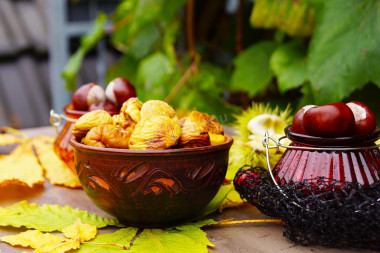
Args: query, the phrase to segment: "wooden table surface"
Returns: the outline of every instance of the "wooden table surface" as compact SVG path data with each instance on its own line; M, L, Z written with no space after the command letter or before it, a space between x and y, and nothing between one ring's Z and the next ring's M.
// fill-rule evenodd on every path
M363 250L347 249L343 250L339 249L320 247L311 247L297 246L291 241L283 237L283 233L284 229L282 225L270 224L262 224L258 225L252 224L246 224L242 225L233 225L209 228L205 229L209 239L216 247L210 248L210 252L226 253L231 252L282 252L286 253L307 252L326 252L330 253L339 252L374 252ZM26 200L30 203L37 203L38 205L47 204L69 205L73 208L77 208L106 217L111 217L95 206L81 189L73 189L55 186L46 181L43 187L32 191L9 187L0 191L0 206L5 206L10 205L22 200ZM226 209L221 213L216 213L209 217L218 220L223 220L233 218L237 220L266 218L257 209L247 203L244 207ZM41 135L55 135L54 131L52 127L42 127L44 128L28 129L22 131L30 136ZM32 252L21 248L14 248L4 243L0 243L0 252ZM0 228L0 236L9 235L20 230L11 228ZM98 233L109 233L115 231L115 228L108 228L104 229L100 229Z

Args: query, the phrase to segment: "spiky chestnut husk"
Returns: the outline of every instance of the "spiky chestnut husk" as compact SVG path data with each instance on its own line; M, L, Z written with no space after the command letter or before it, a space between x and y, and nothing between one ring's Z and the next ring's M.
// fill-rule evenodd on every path
M258 103L252 103L252 105L248 110L243 111L241 115L235 115L236 122L233 126L236 136L234 136L234 143L231 148L229 159L229 165L226 177L228 180L232 180L239 168L245 165L260 166L267 168L267 165L265 152L254 150L248 143L250 134L251 134L247 128L248 122L255 117L262 114L272 114L277 115L288 125L292 123L292 118L290 106L288 105L285 110L280 110L279 106L271 109L270 104ZM275 153L270 156L270 162L272 169L281 157L283 153Z

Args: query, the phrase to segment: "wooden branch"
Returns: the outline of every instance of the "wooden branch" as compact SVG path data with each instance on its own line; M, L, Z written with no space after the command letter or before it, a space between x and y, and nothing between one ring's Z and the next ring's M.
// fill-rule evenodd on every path
M207 227L222 226L227 225L231 225L246 224L250 224L267 223L271 223L283 225L285 224L282 220L278 219L265 219L247 220L236 220L231 219L227 220L219 221L219 222L215 224L211 224L204 226Z
M198 71L198 66L199 58L196 53L195 58L195 59L187 70L181 78L170 92L166 98L164 100L165 102L170 103L170 102L175 96L179 91L192 75Z

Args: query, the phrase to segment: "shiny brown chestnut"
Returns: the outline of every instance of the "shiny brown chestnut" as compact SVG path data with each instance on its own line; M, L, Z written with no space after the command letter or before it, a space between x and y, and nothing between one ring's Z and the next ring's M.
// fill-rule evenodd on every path
M90 83L83 85L74 92L72 96L72 104L74 108L74 110L81 111L87 111L90 105L95 103L99 103L105 101L106 99L105 92L104 90L99 84L95 83Z
M108 100L120 107L126 101L130 98L133 97L137 97L136 92L134 87L126 78L122 78L120 77L113 80L108 84L105 92Z
M353 101L346 104L352 111L354 115L355 121L355 131L354 131L356 135L363 135L372 133L375 130L376 126L376 118L374 114L369 107L365 104L361 102L357 101Z
M355 119L353 113L349 107L346 104L339 102L335 103L329 104L313 107L306 111L303 118L303 125L305 129L307 134L314 136L325 137L338 137L349 136L353 135L354 130L355 126Z

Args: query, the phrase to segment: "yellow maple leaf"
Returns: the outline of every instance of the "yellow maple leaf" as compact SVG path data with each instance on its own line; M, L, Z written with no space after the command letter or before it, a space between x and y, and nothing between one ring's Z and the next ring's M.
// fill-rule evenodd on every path
M9 155L3 156L0 160L0 186L5 186L11 184L18 184L25 185L31 187L36 185L40 185L44 184L43 171L39 164L32 147L31 141L27 140L25 142L14 149Z
M82 242L88 241L94 238L95 238L96 234L97 234L97 230L96 226L91 225L87 224L83 224L80 218L78 218L75 223L63 229L62 231L65 236L66 237L72 239L76 239Z
M53 235L48 233L43 233L38 230L28 230L28 231L20 233L20 234L1 237L0 236L0 240L14 246L17 245L25 247L30 247L35 249L48 245L60 243L65 241L66 239L62 237Z
M68 167L57 155L54 150L53 144L55 139L54 137L46 136L39 136L32 139L32 141L34 146L39 160L41 164L44 169L46 178L54 185L61 185L74 188L81 187L81 185L78 178Z

